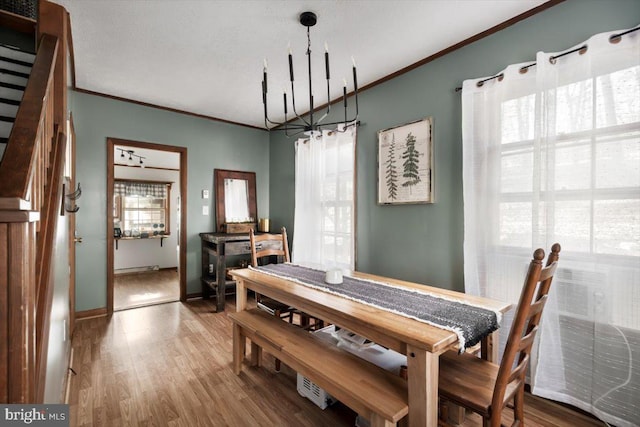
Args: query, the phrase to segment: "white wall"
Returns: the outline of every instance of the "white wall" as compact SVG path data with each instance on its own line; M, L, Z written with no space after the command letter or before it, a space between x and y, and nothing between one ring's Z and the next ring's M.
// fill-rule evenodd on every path
M113 176L117 179L131 179L172 182L170 206L170 236L164 239L162 248L160 244L160 239L119 240L117 251L114 244L114 272L127 272L118 270L157 265L161 268L178 267L178 202L180 195L180 171L119 166L115 166Z

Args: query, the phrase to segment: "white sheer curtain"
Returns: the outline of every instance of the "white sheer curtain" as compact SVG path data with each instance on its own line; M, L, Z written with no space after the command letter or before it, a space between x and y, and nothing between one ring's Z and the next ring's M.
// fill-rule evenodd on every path
M588 50L549 60L554 54L538 52L535 65L524 69L525 64L513 65L504 70L502 78L476 85L481 79L465 81L463 87L463 148L465 285L468 292L516 302L522 285L526 267L534 248L541 247L548 251L555 241L561 244L560 264L545 311L531 367L531 381L534 394L573 404L617 426L632 426L640 423L640 30L609 41L619 31L596 35L585 42ZM503 345L510 325L506 322L501 331Z
M322 135L311 139L300 139L296 142L294 235L292 249L292 259L294 263L312 265L322 268L336 268L353 269L355 261L354 227L355 209L354 205L355 153L356 133L355 126L350 126L344 132L330 131L323 131Z

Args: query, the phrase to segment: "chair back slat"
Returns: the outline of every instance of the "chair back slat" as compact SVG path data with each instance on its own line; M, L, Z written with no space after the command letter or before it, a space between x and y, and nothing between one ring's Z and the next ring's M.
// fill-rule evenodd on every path
M527 347L532 345L536 335L538 328L536 325L529 333L524 335L521 340L519 345L518 348L519 351L525 350Z
M281 257L286 262L290 262L290 257L286 230L283 226L280 234L271 234L269 233L256 235L251 229L250 232L251 264L254 268L258 266L258 260L264 257L271 256Z
M557 266L557 261L542 269L540 275L540 281L546 281L547 279L551 279L555 273Z
M524 372L522 371L526 371L530 355L526 355L512 370L509 379L509 383L513 382L515 380L523 379L523 376Z
M529 357L554 274L556 270L559 257L560 245L556 243L552 247L546 264L543 268L542 262L545 255L542 249L536 250L530 263L506 346L500 366L497 377L492 400L492 407L496 410L501 411L507 401L513 398L513 393L520 388L520 383L524 383ZM491 425L500 425L500 416L492 417Z
M544 295L541 299L532 304L531 303L530 312L530 316L540 313L543 311L548 295Z

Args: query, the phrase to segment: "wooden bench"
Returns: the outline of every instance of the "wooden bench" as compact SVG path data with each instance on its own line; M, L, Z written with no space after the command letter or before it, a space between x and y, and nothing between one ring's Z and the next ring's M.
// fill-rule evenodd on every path
M251 365L260 366L261 350L265 350L319 386L363 417L368 419L372 427L383 426L393 426L408 413L407 384L403 379L312 334L267 314L261 310L255 309L228 314L233 321L233 368L236 375L240 375L242 362L245 356L246 338L251 339Z

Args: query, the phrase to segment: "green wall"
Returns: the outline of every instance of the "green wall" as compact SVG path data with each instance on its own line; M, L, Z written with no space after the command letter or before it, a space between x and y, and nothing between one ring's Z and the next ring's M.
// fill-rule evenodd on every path
M77 181L82 184L83 194L78 203L80 210L77 214L77 234L83 237L83 242L77 246L76 272L76 311L106 307L106 275L107 232L106 215L106 172L107 137L186 147L188 160L187 197L187 293L200 292L200 241L198 233L214 231L214 209L213 169L219 168L257 172L258 215L266 217L269 211L269 135L263 131L194 117L78 92L74 92L69 98L75 124L77 147ZM200 199L203 188L209 190L211 197L207 200ZM211 215L203 217L201 208L208 205Z
M359 97L361 126L358 130L357 159L357 270L458 290L463 290L463 218L461 116L460 94L453 91L464 80L494 75L510 64L535 60L536 51L559 51L567 49L600 32L633 27L640 22L640 0L568 0L539 14L378 86L361 93ZM377 131L428 116L434 118L436 204L429 205L377 206ZM293 236L294 186L294 141L274 131L270 136L270 217L275 228L285 225Z

